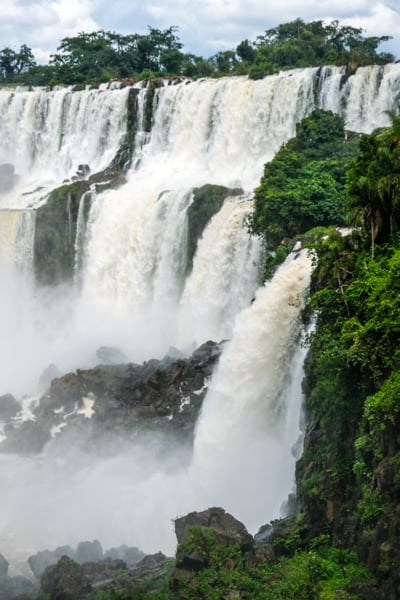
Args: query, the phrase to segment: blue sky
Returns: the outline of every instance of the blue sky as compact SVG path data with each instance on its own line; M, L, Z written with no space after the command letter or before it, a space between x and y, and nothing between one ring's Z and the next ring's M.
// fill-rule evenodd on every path
M31 47L37 60L46 63L50 54L54 53L62 38L75 35L82 31L89 32L102 29L125 34L147 32L147 25L162 29L174 25L179 27L179 36L184 45L184 50L204 56L209 56L220 50L234 48L243 38L253 40L267 29L299 17L306 21L339 19L341 23L364 28L366 35L391 35L395 39L381 46L381 50L390 51L400 59L400 0L188 0L1 0L0 21L0 48L10 47L16 50L24 43Z

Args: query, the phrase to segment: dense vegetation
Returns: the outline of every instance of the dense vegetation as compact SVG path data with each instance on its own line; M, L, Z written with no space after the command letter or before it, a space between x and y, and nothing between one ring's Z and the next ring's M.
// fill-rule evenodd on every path
M317 109L296 125L296 137L290 140L279 151L271 162L266 164L260 185L255 192L255 209L251 223L252 232L263 236L268 250L274 253L268 252L266 264L267 274L271 274L271 268L283 260L293 245L293 241L297 236L315 228L331 225L345 225L345 205L347 194L345 183L345 175L347 166L358 150L358 140L354 135L346 140L343 118L328 111Z
M288 68L316 66L324 64L348 65L351 71L359 66L373 63L382 64L393 61L392 54L378 52L379 44L388 40L389 36L365 37L361 28L340 25L337 20L325 25L323 21L306 22L299 18L268 30L254 41L242 40L235 49L222 51L206 58L182 51L183 45L178 36L178 28L174 26L161 30L150 27L147 34L134 34L125 35L103 30L90 33L80 33L76 36L64 38L47 65L38 65L30 48L23 44L18 52L8 47L0 50L0 82L31 85L80 84L93 84L121 78L141 78L164 75L179 75L195 77L248 74L256 78Z

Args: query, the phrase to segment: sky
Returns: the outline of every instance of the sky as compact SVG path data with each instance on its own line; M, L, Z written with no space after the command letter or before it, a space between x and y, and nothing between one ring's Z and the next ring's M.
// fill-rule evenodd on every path
M149 26L165 30L172 25L179 27L178 34L186 52L208 57L221 50L234 49L239 42L245 39L254 40L266 30L299 17L305 21L320 20L329 22L337 18L342 25L361 27L366 35L391 35L394 39L381 45L380 50L391 52L400 59L400 0L177 0L0 0L0 49L9 47L16 51L23 43L31 48L37 61L46 64L50 54L55 53L62 39L83 32L90 32L99 30L114 31L124 35L134 33L147 33Z

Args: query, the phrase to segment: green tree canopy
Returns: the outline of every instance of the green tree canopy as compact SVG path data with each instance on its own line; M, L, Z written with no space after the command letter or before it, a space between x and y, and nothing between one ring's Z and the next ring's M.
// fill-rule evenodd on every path
M33 54L30 48L24 44L21 46L19 51L17 52L8 47L7 47L0 51L0 75L2 80L7 83L10 83L14 81L15 76L34 67L36 64Z
M392 122L391 126L379 132L363 136L360 141L360 155L351 163L347 177L347 188L349 195L347 206L348 218L350 223L362 226L369 233L372 256L374 253L374 248L376 240L381 242L394 235L400 227L400 116L389 112Z
M345 141L343 118L328 111L315 109L310 115L297 124L295 137L282 147L272 161L266 164L261 182L255 193L255 209L252 222L253 231L264 236L268 247L274 247L286 237L293 237L317 226L337 225L344 223L345 171L348 158L356 153L356 145Z

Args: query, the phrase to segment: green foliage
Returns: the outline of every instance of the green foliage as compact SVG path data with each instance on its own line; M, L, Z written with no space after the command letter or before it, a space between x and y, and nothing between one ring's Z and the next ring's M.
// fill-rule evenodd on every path
M264 236L267 247L274 248L286 237L292 238L317 226L338 225L344 223L345 171L349 154L354 154L356 150L355 144L344 140L344 120L330 111L316 109L296 126L297 136L284 145L271 162L266 164L261 182L255 193L255 210L252 218L251 227L253 232Z
M390 112L392 124L379 133L363 136L360 141L360 154L350 165L347 178L347 186L349 197L347 208L349 222L363 227L370 240L371 253L374 257L375 243L382 243L391 239L400 230L400 116Z
M7 83L12 83L18 75L35 67L36 65L33 54L30 48L24 44L23 44L18 52L15 51L7 47L0 51L0 81Z
M73 276L74 266L76 225L81 197L89 190L89 184L85 181L77 181L71 184L64 185L52 191L49 195L46 204L37 209L36 214L34 249L34 265L36 281L43 285L55 285ZM88 215L88 203L84 214Z
M56 53L52 55L48 65L36 65L31 49L23 45L18 53L7 47L0 51L0 79L7 83L11 82L28 85L83 84L94 84L127 77L142 78L153 75L182 75L195 78L247 74L252 78L256 79L283 69L314 66L325 64L348 65L351 73L357 66L369 64L383 64L395 60L391 54L378 52L377 48L383 42L389 40L388 36L364 37L361 29L340 25L337 20L325 25L322 21L305 22L299 18L268 30L254 41L244 40L234 49L223 50L208 58L182 52L182 44L179 39L176 25L163 30L150 27L148 33L123 35L113 32L101 30L89 33L82 32L75 36L62 39Z
M275 72L283 68L299 68L326 64L349 65L353 68L364 64L382 64L393 61L393 56L386 53L378 53L377 49L380 43L389 40L388 36L363 38L362 29L348 26L341 26L337 20L333 21L329 24L325 24L321 21L313 21L306 24L301 18L297 19L268 30L262 35L258 37L254 47L257 53L253 59L253 63L265 68L266 72Z
M369 573L359 562L354 552L332 548L321 549L295 553L292 558L283 558L275 563L268 563L258 559L252 564L246 564L238 551L229 555L215 553L215 561L207 568L197 573L193 579L180 587L176 597L191 599L205 598L215 600L222 600L228 597L252 600L309 600L341 598L351 600L362 599L361 590L372 582Z

